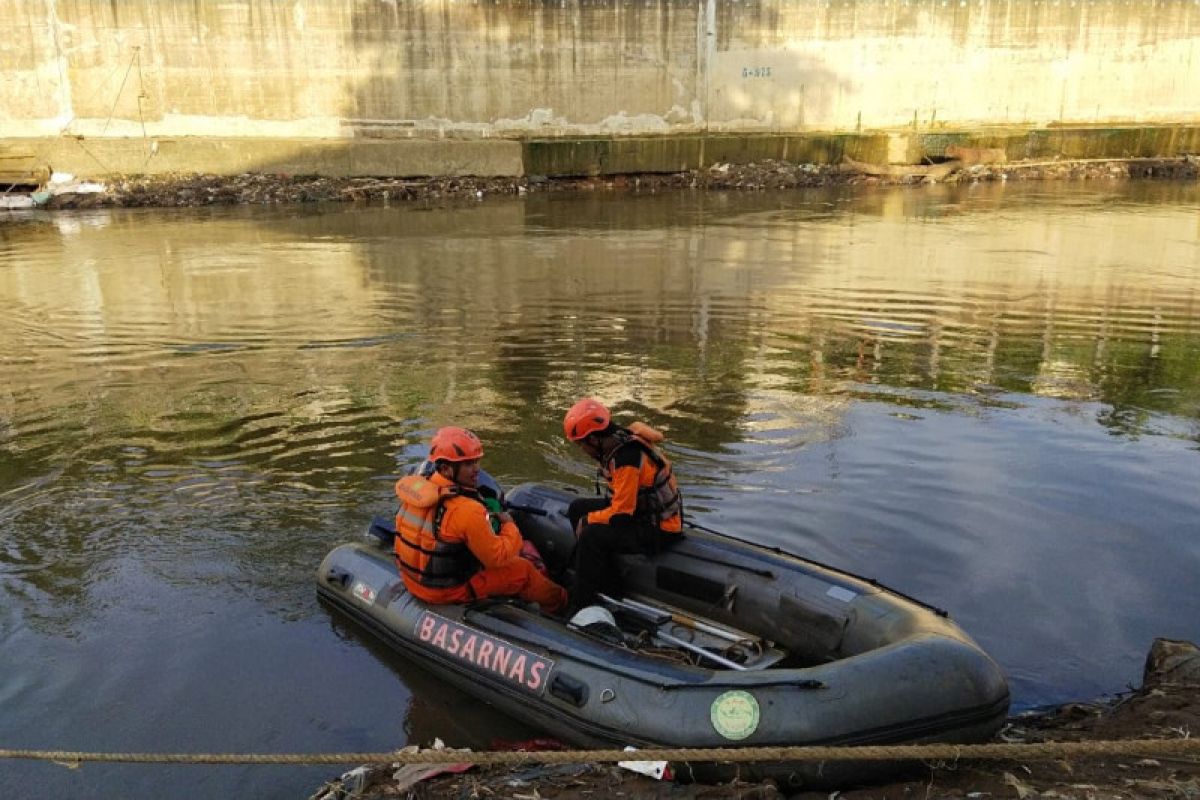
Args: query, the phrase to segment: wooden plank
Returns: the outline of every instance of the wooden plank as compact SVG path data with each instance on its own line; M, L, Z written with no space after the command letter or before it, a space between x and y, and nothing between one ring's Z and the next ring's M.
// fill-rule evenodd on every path
M925 165L891 165L870 164L856 161L845 156L841 166L844 171L879 177L896 177L900 178L919 177L926 177L940 180L961 167L961 162L956 160L937 164Z
M7 187L15 185L26 186L41 186L48 181L52 170L49 165L45 163L34 153L7 148L0 150L0 187Z

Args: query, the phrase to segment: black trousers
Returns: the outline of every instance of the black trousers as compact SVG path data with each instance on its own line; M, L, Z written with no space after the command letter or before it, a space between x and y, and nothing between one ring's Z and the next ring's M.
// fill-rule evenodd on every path
M624 594L618 555L639 553L650 555L660 552L681 539L681 534L663 531L655 525L624 515L613 517L611 524L584 524L575 549L575 583L569 589L569 608L573 611L595 602L598 592L619 598ZM568 510L568 516L573 527L588 513L609 506L608 498L581 498L572 502Z

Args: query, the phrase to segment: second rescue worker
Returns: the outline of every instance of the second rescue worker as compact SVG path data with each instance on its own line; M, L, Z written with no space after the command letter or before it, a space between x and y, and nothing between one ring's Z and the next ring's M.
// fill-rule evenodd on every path
M575 404L564 417L564 434L600 464L600 470L612 495L606 498L582 498L571 503L568 515L578 535L575 560L576 578L570 594L570 609L575 610L591 604L599 591L620 597L621 587L618 553L655 554L681 540L683 503L670 463L655 446L665 438L660 432L641 422L635 422L626 427L615 424L608 409L595 399L585 398Z
M433 474L427 479L418 475L406 476L395 484L400 506L396 519L395 553L405 585L414 596L435 604L465 603L494 596L515 596L538 604L545 613L557 614L566 604L566 593L563 588L540 573L533 563L520 555L525 542L509 513L490 515L477 488L483 446L474 433L459 427L439 428L432 440L429 458L435 465ZM498 530L492 527L492 518L499 520Z

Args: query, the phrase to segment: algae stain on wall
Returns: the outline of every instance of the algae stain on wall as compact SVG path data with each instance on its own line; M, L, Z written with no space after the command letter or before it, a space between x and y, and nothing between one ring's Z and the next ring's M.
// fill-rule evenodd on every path
M404 4L398 13L382 4L357 4L347 45L363 54L367 63L344 119L356 132L382 136L388 131L491 135L541 134L614 130L635 132L660 131L692 123L695 100L695 4L662 0L632 4L613 2L528 3L505 0L484 3L460 0L456 2Z

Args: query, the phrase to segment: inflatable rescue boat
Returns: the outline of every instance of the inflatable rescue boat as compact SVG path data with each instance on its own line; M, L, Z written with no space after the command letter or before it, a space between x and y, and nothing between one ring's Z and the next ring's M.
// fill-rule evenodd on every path
M685 526L684 540L658 556L623 556L625 596L607 597L567 622L515 600L446 606L428 605L407 593L393 558L391 523L375 522L365 541L341 545L327 555L316 574L319 596L399 652L470 694L566 742L583 747L706 747L879 744L932 742L969 743L989 740L1006 720L1010 693L1000 668L945 613L875 583L778 550L759 546L698 526ZM575 538L565 515L573 493L542 485L524 484L511 491L505 500L524 535L537 545L552 573L560 576L569 565ZM735 765L675 765L676 775L719 779L737 770L743 777L774 778L792 786L842 781L880 770L879 764L775 762Z

